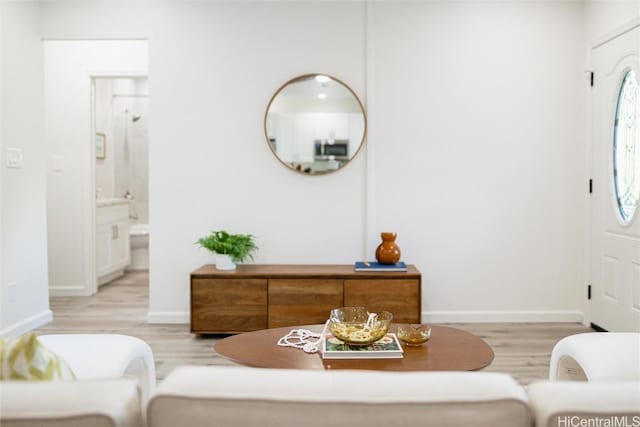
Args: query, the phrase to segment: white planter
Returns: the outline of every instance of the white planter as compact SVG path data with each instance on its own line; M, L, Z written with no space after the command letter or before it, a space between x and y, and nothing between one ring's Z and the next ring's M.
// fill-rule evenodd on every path
M230 255L217 254L215 255L216 265L216 269L223 270L234 270L236 269L236 265L232 260Z

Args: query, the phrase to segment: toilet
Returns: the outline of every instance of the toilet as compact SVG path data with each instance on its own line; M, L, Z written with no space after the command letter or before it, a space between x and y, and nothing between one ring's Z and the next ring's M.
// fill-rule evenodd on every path
M130 224L129 228L131 257L131 262L127 270L148 270L149 266L149 224Z

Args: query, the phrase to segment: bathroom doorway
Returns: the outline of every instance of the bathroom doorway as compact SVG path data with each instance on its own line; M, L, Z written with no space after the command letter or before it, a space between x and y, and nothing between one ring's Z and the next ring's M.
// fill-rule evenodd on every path
M117 129L105 130L95 128L104 125L105 113L96 116L96 80L101 79L132 79L129 84L145 87L148 74L148 42L144 40L43 40L43 49L45 106L44 111L47 164L47 231L49 286L49 296L91 296L98 290L96 242L97 236L96 218L97 204L96 167L99 160L102 166L115 168L115 142ZM131 257L128 241L129 212L120 223L112 226L100 236L116 246L115 256L121 262ZM112 183L104 188L99 198L123 198L123 194L116 194L115 170ZM148 126L148 115L134 111L129 113L141 116L134 124ZM113 263L114 253L101 253L103 263ZM124 92L119 89L115 93L149 95L141 92ZM117 104L119 97L109 97L107 102ZM110 117L111 125L116 126L115 117ZM140 97L145 106L148 98Z
M148 109L148 79L144 77L95 77L93 81L95 148L96 240L96 275L98 291L101 286L123 276L126 271L149 271L149 231L148 150L149 142Z

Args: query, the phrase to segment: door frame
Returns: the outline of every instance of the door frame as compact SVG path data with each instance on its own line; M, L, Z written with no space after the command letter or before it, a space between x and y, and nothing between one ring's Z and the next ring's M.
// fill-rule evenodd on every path
M593 281L591 276L592 270L591 266L592 258L591 230L592 210L591 196L588 187L585 196L585 203L586 205L584 229L585 227L585 244L583 256L585 260L584 267L584 273L586 280L583 289L588 290ZM610 31L592 41L587 47L587 62L589 69L584 71L589 74L593 71L592 60L592 53L593 49L597 48L639 27L640 27L640 17L637 17ZM586 182L588 183L592 179L594 174L593 155L593 144L594 146L592 123L592 88L587 84L586 99L585 120L587 148L586 149L586 169L587 173ZM583 325L588 326L599 326L592 324L590 292L591 291L585 291L585 297L583 301Z
M90 70L88 74L90 86L90 133L89 137L90 145L90 157L89 161L90 167L89 208L86 212L88 217L84 222L88 226L85 229L85 244L92 249L85 254L85 265L89 266L86 273L86 281L89 285L90 296L98 293L98 278L96 272L97 259L96 242L96 189L96 176L95 137L95 112L96 108L95 99L95 80L99 78L117 79L120 78L148 78L148 72L139 70L123 71L110 71Z

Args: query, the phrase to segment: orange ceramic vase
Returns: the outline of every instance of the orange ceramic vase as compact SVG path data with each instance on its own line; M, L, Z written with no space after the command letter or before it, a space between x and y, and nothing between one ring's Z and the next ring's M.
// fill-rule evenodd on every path
M400 260L401 254L400 248L398 246L395 242L397 235L393 232L381 232L382 243L377 247L375 254L376 260L381 264L395 264Z

